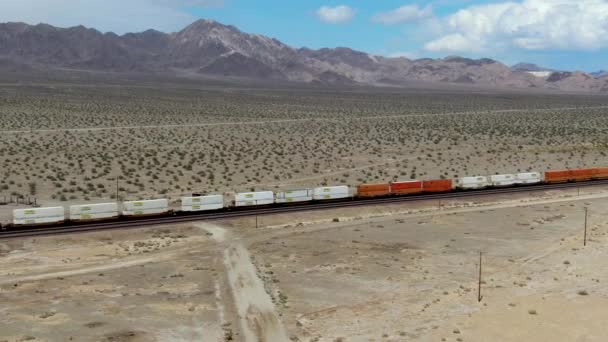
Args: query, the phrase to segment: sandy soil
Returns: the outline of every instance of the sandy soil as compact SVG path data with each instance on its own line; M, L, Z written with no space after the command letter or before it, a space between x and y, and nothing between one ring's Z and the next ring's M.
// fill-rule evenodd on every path
M251 218L128 231L0 241L0 341L179 341L476 341L603 341L608 332L600 317L608 316L608 270L603 266L608 236L608 190L595 187L582 192L558 191L455 200L442 203L428 202L259 217L260 229L253 229ZM483 251L482 302L477 302L478 252ZM589 209L588 244L582 247L584 206Z

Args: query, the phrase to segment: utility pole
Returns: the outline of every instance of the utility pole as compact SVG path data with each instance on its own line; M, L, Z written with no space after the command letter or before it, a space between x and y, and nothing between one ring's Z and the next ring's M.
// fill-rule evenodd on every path
M479 257L479 269L478 288L478 302L481 302L482 298L481 291L481 286L482 268L482 253L480 250Z
M256 229L258 229L258 215L255 216L256 220Z
M586 246L587 238L587 231L588 213L588 209L589 208L585 207L585 211L584 228L584 246Z

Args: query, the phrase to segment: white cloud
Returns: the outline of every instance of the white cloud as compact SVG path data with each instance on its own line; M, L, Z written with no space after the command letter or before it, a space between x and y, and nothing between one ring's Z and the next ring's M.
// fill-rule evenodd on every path
M336 24L344 23L349 21L356 15L356 11L349 6L342 5L334 7L323 6L317 10L316 14L320 20L327 23Z
M185 8L198 7L215 7L223 5L223 0L86 0L0 0L0 22L25 22L30 24L45 23L57 26L64 27L83 25L105 31L111 31L116 33L135 32L153 28L161 31L170 32L179 30L197 19L185 10Z
M432 6L429 5L421 9L418 5L406 5L390 11L386 12L378 13L372 17L372 21L383 24L390 25L416 21L427 18L431 17L433 13Z
M439 36L425 45L426 51L439 52L485 52L515 48L526 50L548 50L552 49L575 50L593 50L608 46L608 0L524 0L519 2L508 2L474 6L463 9L443 19Z

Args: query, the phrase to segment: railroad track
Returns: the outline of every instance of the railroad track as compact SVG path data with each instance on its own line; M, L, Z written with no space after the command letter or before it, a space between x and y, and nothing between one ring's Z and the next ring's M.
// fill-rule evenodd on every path
M608 185L608 179L582 182L557 184L543 184L504 188L478 190L460 191L447 193L414 195L401 197L393 197L369 199L356 199L331 202L300 204L294 204L287 206L232 210L226 210L218 212L209 212L169 216L81 224L71 224L53 227L35 228L16 228L12 230L0 232L0 239L53 235L107 230L135 228L158 225L184 223L196 221L211 220L279 214L352 207L436 200L505 194L539 191L580 188L593 186Z

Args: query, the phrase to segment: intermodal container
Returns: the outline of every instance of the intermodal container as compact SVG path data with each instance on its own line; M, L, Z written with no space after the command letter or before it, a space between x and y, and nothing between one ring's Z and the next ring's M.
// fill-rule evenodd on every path
M513 185L517 183L517 180L516 175L510 174L504 174L502 175L493 175L489 176L489 180L492 186L499 187L504 186L508 186Z
M282 192L275 193L275 199L276 203L288 203L303 202L312 201L313 197L313 189L301 189L299 190L290 190Z
M597 169L573 169L575 170L570 170L570 180L573 181L578 181L591 180L594 178Z
M65 213L63 207L48 207L45 208L17 209L13 211L13 223L16 225L29 225L53 223L59 223L65 221Z
M516 174L516 184L532 184L541 183L542 181L542 177L540 172L528 172L526 173L520 173Z
M602 168L596 168L597 171L596 172L594 176L594 179L608 179L608 168L604 167L600 167Z
M224 200L222 195L211 195L207 196L183 197L181 199L182 211L191 212L201 211L214 210L222 209L224 205Z
M347 198L351 197L350 192L350 188L347 186L332 186L328 187L321 187L313 189L313 200L323 200L340 199Z
M389 183L380 183L378 184L362 184L357 187L357 194L359 197L366 198L385 196L389 195L391 192L391 188Z
M484 188L490 185L490 182L489 182L487 177L483 176L474 176L472 177L463 177L458 179L457 182L457 187L460 189L479 189Z
M433 180L423 181L423 192L447 192L452 190L453 188L453 183L451 179L445 179L443 180Z
M118 205L117 203L99 203L101 204L80 205L70 206L70 220L79 221L95 220L102 219L115 218L119 216Z
M550 183L557 183L568 182L569 180L570 175L570 171L566 170L555 170L553 171L546 171L545 174L545 182Z
M235 205L238 207L265 205L274 204L274 193L271 191L262 191L260 192L237 193L235 197Z
M572 170L545 171L545 181L548 183L561 183L571 181L581 181L594 179L598 173L597 169L576 169Z
M169 212L168 199L157 199L155 200L129 201L123 203L123 215L128 216L136 216L149 215L160 214Z
M404 194L408 194L421 193L423 190L423 181L413 180L411 181L399 181L390 183L391 189L391 193L397 195Z

